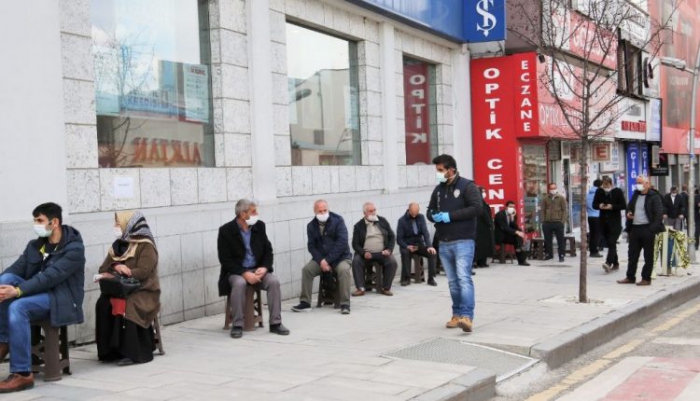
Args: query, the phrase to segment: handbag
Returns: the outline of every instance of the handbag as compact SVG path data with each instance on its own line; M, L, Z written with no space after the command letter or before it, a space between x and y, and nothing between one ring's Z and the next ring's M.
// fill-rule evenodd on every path
M102 294L117 298L122 298L126 299L129 295L140 289L142 285L140 281L134 278L115 275L114 277L108 278L103 278L99 280L100 288Z

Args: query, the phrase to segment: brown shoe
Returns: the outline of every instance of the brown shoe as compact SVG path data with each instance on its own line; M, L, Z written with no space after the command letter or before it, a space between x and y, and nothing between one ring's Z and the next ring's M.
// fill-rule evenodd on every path
M380 294L388 296L393 296L393 292L387 289L382 289L381 291L380 289Z
M452 316L451 320L446 323L446 328L450 329L460 327L458 326L459 316L453 315L455 316Z
M648 286L652 283L650 281L646 280L642 280L635 285L640 286Z
M457 323L460 328L465 332L472 332L472 320L465 316L459 318Z
M358 289L352 293L352 296L358 297L356 296L361 296L365 295L365 291L361 290L362 289Z
M15 373L11 373L4 381L0 382L0 393L5 393L16 392L33 388L34 386L34 376L30 372L29 376L25 377Z
M625 278L621 280L617 280L617 283L620 284L633 284L636 282L632 280L629 279L629 278Z
M0 343L0 363L4 361L6 358L9 352L9 347L8 343Z

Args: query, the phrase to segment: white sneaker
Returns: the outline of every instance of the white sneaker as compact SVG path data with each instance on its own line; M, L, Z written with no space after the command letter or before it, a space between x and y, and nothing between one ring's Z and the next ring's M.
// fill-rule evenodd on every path
M607 273L611 272L612 266L606 263L605 262L602 266L603 270Z

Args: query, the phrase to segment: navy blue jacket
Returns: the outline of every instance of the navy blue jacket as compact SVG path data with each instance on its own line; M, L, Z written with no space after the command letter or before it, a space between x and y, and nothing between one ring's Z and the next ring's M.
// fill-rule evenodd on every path
M472 181L457 175L451 184L443 183L437 185L432 194L428 208L428 219L433 223L432 214L440 212L448 212L450 217L450 223L435 223L436 232L435 236L438 241L449 241L469 239L476 240L476 221L482 210L483 199L479 190Z
M22 296L29 296L47 292L50 299L50 315L51 325L55 327L82 323L84 319L82 306L84 298L85 251L81 235L75 228L62 224L62 236L56 250L46 249L48 255L45 259L40 252L41 247L48 243L47 238L40 238L29 242L20 258L3 272L14 274L26 280L18 286L22 292Z
M401 249L406 249L409 245L418 246L431 246L432 243L425 218L425 216L419 213L415 219L411 217L407 211L398 221L397 226L397 243ZM418 228L418 234L415 234L413 228L413 223L414 219Z
M315 218L310 221L307 226L307 236L308 240L307 247L312 256L313 260L319 263L324 259L334 268L343 260L351 259L351 255L348 243L348 232L343 218L339 215L329 211L329 217L326 222L323 235L321 234L319 221Z

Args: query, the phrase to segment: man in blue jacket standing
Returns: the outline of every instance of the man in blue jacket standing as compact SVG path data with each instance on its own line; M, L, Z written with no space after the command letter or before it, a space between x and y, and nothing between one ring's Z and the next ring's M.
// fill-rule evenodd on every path
M447 329L459 327L466 332L471 332L475 305L474 287L472 279L472 264L474 256L476 233L476 220L481 211L483 201L479 189L472 181L460 176L457 171L456 162L452 156L444 154L434 158L432 162L436 166L438 184L432 194L428 209L428 219L435 223L436 232L435 236L439 243L439 256L446 273L452 301L452 318L446 325Z
M34 230L39 238L29 242L20 258L0 275L0 362L10 353L10 376L0 383L0 394L30 389L34 386L34 379L31 368L31 336L30 321L50 320L52 326L56 327L82 323L84 318L83 313L85 256L84 247L80 233L75 229L62 223L62 208L54 203L46 203L36 207L33 212L34 222Z
M317 200L314 204L315 217L307 224L308 249L312 256L312 260L305 265L302 271L302 289L300 299L300 303L291 309L296 312L307 311L311 309L311 301L313 281L315 277L325 273L336 272L340 294L341 314L350 314L350 292L352 280L352 274L351 255L348 242L348 232L344 220L340 215L330 212L326 200Z

